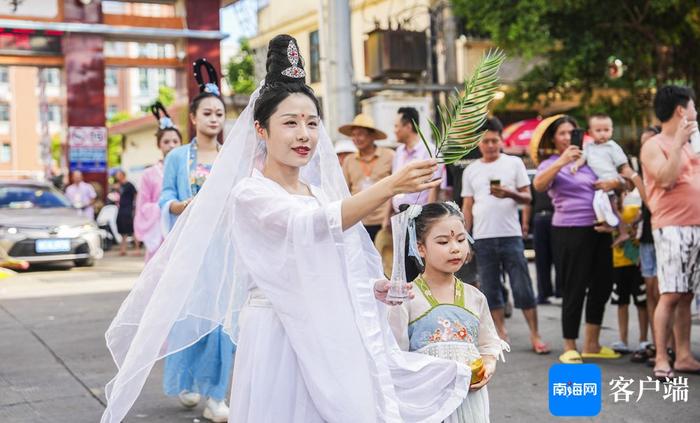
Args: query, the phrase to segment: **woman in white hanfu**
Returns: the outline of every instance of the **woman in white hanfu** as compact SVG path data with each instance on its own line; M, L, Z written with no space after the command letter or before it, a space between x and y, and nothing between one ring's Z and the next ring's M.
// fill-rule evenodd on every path
M102 422L119 422L133 405L155 361L192 343L220 325L225 328L237 344L229 421L236 423L290 422L295 423L334 422L440 422L461 404L468 391L471 373L467 365L400 350L388 326L386 305L376 300L385 298L388 283L382 280L381 260L360 220L395 194L421 191L438 185L441 181L430 181L437 164L433 161L416 162L351 198L331 142L320 121L318 101L304 81L305 74L295 39L283 34L270 41L266 77L231 131L205 185L153 258L107 332L107 341L120 371L105 389L108 403Z

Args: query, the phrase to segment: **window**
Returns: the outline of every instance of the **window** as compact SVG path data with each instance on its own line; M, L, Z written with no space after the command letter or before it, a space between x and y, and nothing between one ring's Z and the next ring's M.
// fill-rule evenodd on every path
M47 86L55 87L59 87L61 84L61 78L60 69L56 68L45 68L40 70Z
M107 118L110 119L116 114L118 113L118 106L114 104L109 104L107 110Z
M11 162L11 145L9 144L0 144L0 163L7 163Z
M168 85L167 80L167 74L166 69L158 69L158 82L159 86L166 86Z
M52 104L48 106L48 121L51 123L57 124L61 124L62 120L62 108L60 105Z
M9 122L9 116L10 112L9 108L9 104L5 103L1 103L3 104L0 104L0 122Z
M106 68L105 73L105 86L108 87L118 87L118 70L114 68Z
M139 89L142 96L148 95L149 90L148 69L139 69Z
M102 3L102 13L107 14L126 15L148 17L175 17L176 13L175 4L162 4L143 2L128 2L104 0Z
M9 83L9 72L8 67L2 66L0 66L0 83L5 84Z
M309 36L310 52L309 56L310 60L309 68L310 82L316 82L320 81L320 49L319 34L318 30L317 30L310 33Z

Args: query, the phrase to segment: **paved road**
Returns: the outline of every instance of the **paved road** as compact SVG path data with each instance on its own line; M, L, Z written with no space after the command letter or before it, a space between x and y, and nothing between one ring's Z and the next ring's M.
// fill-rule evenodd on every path
M10 279L0 280L0 423L38 422L69 423L97 422L104 406L104 385L114 374L115 368L104 344L104 332L142 266L140 258L120 258L110 255L93 268L71 269L61 267L45 268L25 273ZM540 307L541 331L554 348L553 355L537 356L529 351L524 321L518 312L508 322L513 346L505 364L500 363L495 378L489 385L492 422L555 422L560 420L549 415L547 403L547 371L560 352L559 306ZM607 383L618 376L639 380L650 374L646 366L630 363L627 358L601 364L603 373L604 395L603 411L598 417L579 421L612 422L654 422L672 419L677 422L700 422L700 376L689 376L689 402L675 404L662 399L661 394L647 393L636 403L613 403ZM201 408L189 411L180 409L176 400L164 397L160 390L161 367L157 365L127 421L133 422L202 422ZM604 324L603 341L609 343L616 341L616 322L614 308L610 306ZM696 323L693 328L693 350L700 355L700 326ZM632 323L631 339L636 339L636 323Z

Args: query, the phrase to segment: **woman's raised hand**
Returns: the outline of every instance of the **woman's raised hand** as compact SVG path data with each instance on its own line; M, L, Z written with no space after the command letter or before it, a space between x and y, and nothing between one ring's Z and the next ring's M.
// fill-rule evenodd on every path
M577 160L581 157L582 151L578 146L569 146L560 156L559 160L564 164Z
M393 195L407 193L419 192L437 187L442 183L440 178L433 180L433 176L438 169L437 160L433 159L426 160L411 162L397 172L390 176L391 180L391 187Z

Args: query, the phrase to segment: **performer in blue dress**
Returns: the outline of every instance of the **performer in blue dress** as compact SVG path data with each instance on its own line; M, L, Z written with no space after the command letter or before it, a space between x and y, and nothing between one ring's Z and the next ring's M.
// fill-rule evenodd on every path
M190 107L190 118L197 134L189 143L173 150L165 159L162 190L159 201L164 232L168 232L175 224L179 215L183 213L199 192L206 180L221 147L217 139L223 128L225 116L225 107L218 88L216 71L206 59L199 59L194 65L194 75L200 86L201 93L192 100ZM229 411L225 401L231 376L234 353L234 345L229 337L219 327L189 347L166 357L165 362L163 384L165 395L177 396L184 407L191 408L197 406L202 396L207 397L204 417L215 422L227 422ZM204 83L200 70L203 65L209 74L210 82Z

